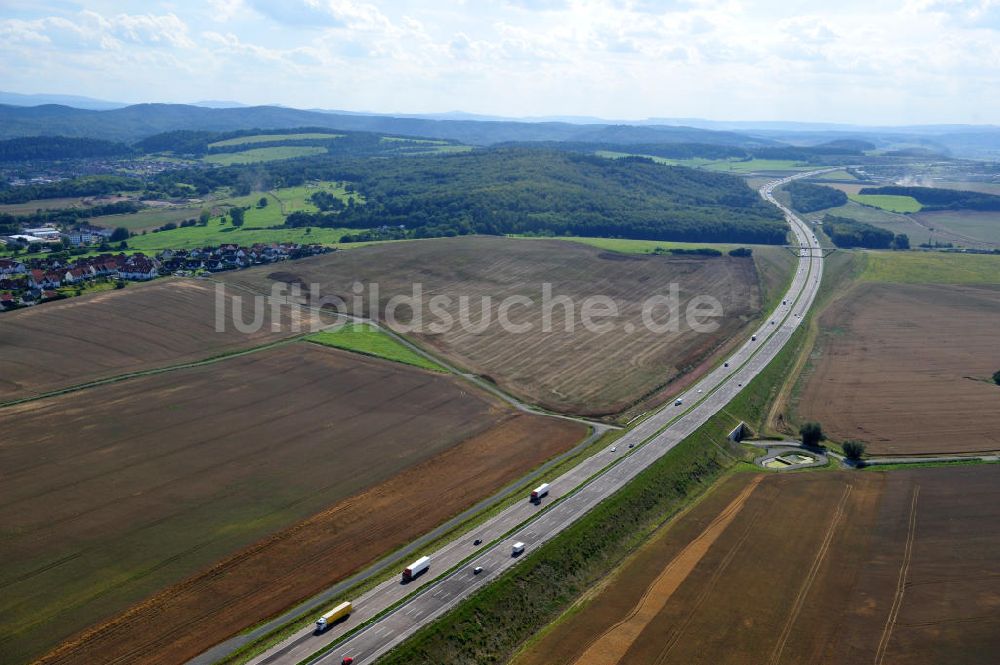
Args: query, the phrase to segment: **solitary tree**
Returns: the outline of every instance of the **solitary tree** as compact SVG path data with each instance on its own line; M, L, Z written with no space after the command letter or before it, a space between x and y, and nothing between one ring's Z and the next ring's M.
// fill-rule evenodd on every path
M826 438L821 426L819 422L805 422L800 428L800 434L804 445L808 447L818 447Z
M844 443L842 447L847 458L854 461L859 461L864 454L866 447L863 442L855 440L849 440Z
M267 207L268 203L268 200L266 196L260 198L258 204L258 208L263 208Z
M998 371L994 373L992 378L997 385L1000 385L1000 370L998 370Z
M202 210L199 217L199 224L202 226L206 226L211 218L211 212L208 210Z
M244 209L237 207L235 207L230 209L230 215L233 226L237 227L241 227L244 222Z
M109 242L120 242L128 239L130 235L129 229L122 227L116 227L109 237Z
M897 234L894 239L893 244L894 249L899 250L910 250L910 242L908 236L905 234Z

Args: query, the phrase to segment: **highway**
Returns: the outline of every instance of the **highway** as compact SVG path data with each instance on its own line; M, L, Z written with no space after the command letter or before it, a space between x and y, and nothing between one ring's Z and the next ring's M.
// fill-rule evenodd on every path
M825 170L795 175L763 185L759 194L783 211L800 247L798 267L784 300L754 333L755 341L747 340L738 350L681 395L682 405L669 404L651 414L616 441L617 453L607 449L587 459L558 478L551 479L549 494L536 506L526 499L497 514L471 533L431 553L431 570L406 585L396 576L353 600L355 609L347 620L316 636L311 629L302 630L249 662L254 663L296 665L355 630L349 637L308 662L336 664L349 655L356 665L371 663L421 627L441 615L517 562L511 555L511 545L518 540L526 544L525 557L643 471L724 407L775 357L801 323L813 301L821 281L823 253L806 224L773 197L772 190L794 179L812 176ZM480 575L472 574L476 566L484 568ZM473 546L473 539L482 539L482 546Z

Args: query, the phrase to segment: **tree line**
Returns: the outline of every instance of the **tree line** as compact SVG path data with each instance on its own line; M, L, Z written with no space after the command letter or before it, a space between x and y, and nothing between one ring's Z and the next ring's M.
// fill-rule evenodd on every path
M1000 196L980 192L927 187L893 186L867 187L860 190L859 194L910 196L922 204L924 210L951 210L962 209L986 211L1000 211Z
M909 237L905 234L895 234L891 232L857 220L831 215L825 215L823 222L823 230L839 248L894 249L905 250L910 248Z
M0 203L24 203L32 200L70 197L97 196L109 195L126 190L142 189L144 185L143 181L137 178L105 175L87 176L50 183L0 188Z
M820 185L798 181L794 181L785 187L790 196L792 207L803 213L807 213L844 205L848 202L847 194L840 190Z

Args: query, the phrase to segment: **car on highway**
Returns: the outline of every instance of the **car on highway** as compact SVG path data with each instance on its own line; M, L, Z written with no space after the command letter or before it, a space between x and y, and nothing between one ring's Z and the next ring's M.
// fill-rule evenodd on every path
M675 406L679 406L682 405L683 401L681 398L679 398L675 400L674 404Z
M757 340L757 336L755 334L751 336L751 341L755 341Z
M611 453L616 453L617 451L617 447L615 446L613 446L610 450Z
M355 660L351 657L344 657L341 662L341 665L352 665L353 661Z
M724 365L724 367L728 368L729 366L729 362L725 362Z
M477 575L483 572L483 568L480 566L476 566L473 570L473 575Z
M477 546L482 544L482 539L477 538L477 539L474 540L474 546Z

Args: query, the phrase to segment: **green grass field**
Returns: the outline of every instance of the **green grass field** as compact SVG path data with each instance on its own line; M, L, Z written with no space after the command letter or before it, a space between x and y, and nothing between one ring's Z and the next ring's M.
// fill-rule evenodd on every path
M358 203L364 203L364 198L358 193L349 194L345 188L345 184L325 181L308 185L276 189L267 192L257 191L245 196L224 198L215 202L215 207L228 206L250 207L245 216L245 226L272 226L282 224L288 215L297 211L316 212L317 208L309 201L309 197L319 191L326 191L344 201L353 196ZM268 198L268 205L263 208L256 207L262 196Z
M949 210L945 211L924 212L914 215L914 219L924 225L935 230L949 232L975 240L987 245L1000 246L1000 211ZM976 244L970 242L961 244Z
M262 134L238 137L212 143L207 147L212 148L235 146L269 142L279 142L295 140L324 139L333 139L342 138L343 134L325 133L299 133L297 134Z
M387 136L383 136L379 138L381 142L401 142L432 145L448 145L447 141L441 140L401 137Z
M411 350L386 333L368 324L349 324L331 332L319 332L306 337L308 341L419 367L433 371L444 372L444 368Z
M124 227L133 232L157 228L169 222L178 223L191 219L197 219L201 212L201 207L189 206L178 207L148 208L135 213L94 217L88 220L92 225L108 228Z
M1000 284L1000 255L967 254L935 252L907 252L865 251L865 266L860 278L867 281L900 283L967 284Z
M141 251L157 251L168 248L181 249L232 242L243 244L279 242L296 242L334 244L349 230L340 228L314 228L309 232L304 228L262 228L280 226L288 215L297 211L316 212L317 208L308 199L316 191L325 191L345 201L352 196L359 202L364 201L360 194L346 192L345 183L327 182L278 189L267 192L257 191L245 196L223 198L205 203L204 207L217 213L207 226L196 226L136 236L129 240L130 248ZM125 215L112 215L93 218L93 224L110 228L124 227L136 232L156 228L168 222L179 223L199 216L203 207L198 207L156 208ZM244 226L238 229L231 226L225 216L230 206L249 207L245 215ZM257 205L262 197L268 199L268 205L262 208Z
M323 154L327 152L326 148L319 146L277 146L271 147L256 148L239 152L222 153L205 155L204 162L226 166L236 164L246 164L281 160Z
M716 249L724 253L741 246L736 244L693 243L613 238L587 237L555 237L554 239L576 242L616 252L639 254L647 254L652 253L657 249L694 249L707 248Z
M812 167L808 165L803 165L793 160L752 159L747 161L731 160L717 160L702 158L678 159L672 159L648 155L637 155L633 153L606 151L596 151L596 155L609 158L619 158L629 156L640 156L647 157L658 163L668 165L683 166L736 174L745 174L760 171L788 171L807 170Z
M226 243L236 243L243 246L258 243L288 242L293 243L317 243L327 245L337 244L343 235L357 232L359 229L331 228L253 228L248 225L237 229L227 222L223 223L218 217L209 221L208 225L179 228L174 230L137 236L128 241L129 248L136 251L153 252L169 249L188 249L204 246L216 246Z
M911 196L849 194L849 199L861 204L878 208L892 212L901 213L907 213L918 212L922 207L918 201Z

